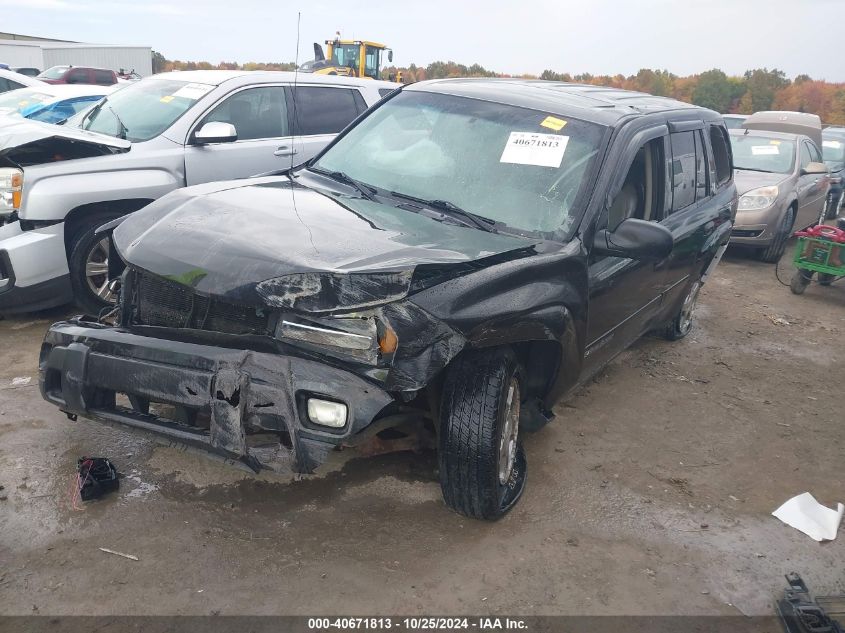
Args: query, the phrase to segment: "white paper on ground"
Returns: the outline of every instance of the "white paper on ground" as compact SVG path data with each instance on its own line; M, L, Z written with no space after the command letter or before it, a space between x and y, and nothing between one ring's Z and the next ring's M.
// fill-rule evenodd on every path
M806 534L817 541L828 540L835 540L838 528L845 512L845 506L841 503L837 503L837 510L830 509L818 503L808 491L790 499L772 513L775 517L790 526Z

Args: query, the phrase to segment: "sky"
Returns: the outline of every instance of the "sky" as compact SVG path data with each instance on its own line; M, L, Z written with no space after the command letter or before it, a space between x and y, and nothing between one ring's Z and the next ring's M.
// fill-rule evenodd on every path
M790 77L801 74L830 81L845 81L845 0L553 0L486 1L436 0L414 3L397 0L314 0L307 2L244 0L0 0L3 31L86 42L150 46L170 59L213 62L292 61L296 58L297 14L301 13L299 62L313 58L312 42L330 39L339 30L343 37L376 40L393 48L395 65L425 65L436 60L476 63L497 72L538 74L548 68L558 72L631 75L641 68L665 69L682 76L714 68L736 75L755 67L780 68Z

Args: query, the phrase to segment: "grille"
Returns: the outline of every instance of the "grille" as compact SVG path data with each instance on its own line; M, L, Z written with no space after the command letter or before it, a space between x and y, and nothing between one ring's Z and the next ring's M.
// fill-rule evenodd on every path
M149 274L136 271L134 275L134 295L137 307L135 320L136 324L174 328L189 328L233 334L253 334L264 335L268 333L268 315L259 313L255 308L212 299L198 294L186 286Z

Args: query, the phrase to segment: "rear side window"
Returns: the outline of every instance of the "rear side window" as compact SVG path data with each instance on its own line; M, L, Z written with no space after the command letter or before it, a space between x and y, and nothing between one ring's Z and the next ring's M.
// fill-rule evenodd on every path
M696 182L696 149L693 131L679 132L670 134L672 154L672 178L673 198L672 211L678 211L692 204L695 200Z
M111 85L115 82L113 73L111 71L103 70L94 70L94 82L99 85Z
M344 88L314 87L296 87L294 97L295 102L294 119L294 135L303 135L334 134L339 132L348 124L357 117L359 112L355 97L356 91Z
M71 69L67 74L66 78L66 82L70 84L75 83L88 83L88 72L83 69Z
M701 200L707 197L708 190L707 185L707 166L703 138L701 129L694 132L696 164L696 190L695 201Z
M709 132L710 138L710 144L712 149L711 164L717 187L721 186L730 180L731 176L731 162L728 142L725 131L720 126L710 126Z

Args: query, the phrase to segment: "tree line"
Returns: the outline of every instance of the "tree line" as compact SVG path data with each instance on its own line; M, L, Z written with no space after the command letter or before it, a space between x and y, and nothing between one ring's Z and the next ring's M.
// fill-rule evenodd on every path
M451 77L515 77L580 83L646 92L654 95L670 97L725 113L749 114L760 110L788 110L818 114L824 123L845 125L845 84L812 79L809 75L801 74L790 80L782 70L763 68L749 70L739 76L731 76L719 69L712 69L695 75L679 76L665 70L642 69L635 75L602 75L561 73L548 69L537 75L510 75L489 70L478 64L466 65L450 61L435 61L424 67L411 64L406 67L390 66L384 69L382 75L385 79L401 71L404 83ZM153 51L153 72L202 69L294 70L294 62L249 63L223 62L217 63L168 60L159 53Z

